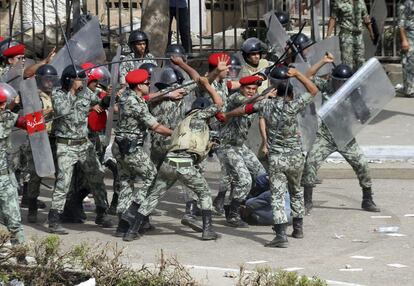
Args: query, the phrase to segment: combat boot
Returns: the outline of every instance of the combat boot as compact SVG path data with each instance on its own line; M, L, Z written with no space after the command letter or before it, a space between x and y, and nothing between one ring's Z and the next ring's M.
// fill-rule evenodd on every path
M30 198L28 202L28 213L27 218L29 223L36 223L37 221L37 214L38 210L37 199L35 198Z
M226 219L227 226L228 225L232 227L247 228L248 228L248 224L241 219L240 214L240 203L238 200L234 199L233 199L229 207L229 213Z
M125 234L123 238L123 241L132 241L136 239L138 239L142 236L139 234L139 230L143 221L144 217L141 213L137 212L135 216L135 220L134 221L130 226Z
M313 187L305 186L304 189L304 197L305 213L306 215L310 215L311 211L313 207L312 197L313 191Z
M113 227L113 223L111 219L109 217L105 208L96 206L96 211L97 215L95 220L95 224L102 226L104 228L109 228Z
M61 222L60 214L59 214L58 210L54 209L50 209L48 216L49 228L49 232L62 235L68 234L68 232L62 227Z
M377 207L373 200L372 196L372 192L371 188L363 188L363 198L361 206L362 209L369 212L380 212L380 208Z
M292 224L293 228L292 237L299 239L301 239L304 237L303 232L303 218L293 218L293 222Z
M213 201L213 206L215 211L217 215L222 216L225 212L224 208L225 196L226 192L225 192L221 191L223 192L218 192L218 193L214 200Z
M271 241L266 243L265 246L266 247L267 247L288 248L288 242L287 238L286 231L287 224L285 223L283 224L275 224L273 228L273 229L276 233L276 237Z
M112 215L116 215L116 211L118 204L119 195L115 192L114 192L110 206L108 210L108 214Z
M150 222L150 216L148 215L144 217L143 221L139 230L140 235L141 234L145 234L146 232L154 230L155 228Z
M128 222L122 219L122 215L120 213L118 216L119 220L118 225L116 231L114 235L116 237L123 237L126 233L128 230L129 226Z
M202 236L202 240L215 240L220 237L219 236L213 229L212 224L212 211L208 210L202 210L202 217L203 225Z
M137 215L140 205L133 201L126 211L121 215L122 219L126 221L131 227L135 221L136 213Z
M189 227L195 231L197 232L201 232L204 230L203 229L202 225L198 222L194 213L195 213L195 210L194 210L197 203L197 201L193 200L194 201L190 201L186 202L186 210L181 220L181 224L182 224Z

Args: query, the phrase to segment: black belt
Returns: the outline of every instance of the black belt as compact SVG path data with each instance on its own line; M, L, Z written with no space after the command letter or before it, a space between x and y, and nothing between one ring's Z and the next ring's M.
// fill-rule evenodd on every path
M166 158L166 163L170 165L171 166L178 168L185 167L189 167L193 166L193 162L192 161L184 162L177 162L173 161L169 158Z
M57 137L56 140L57 143L65 144L71 146L80 145L85 144L88 140L86 138L80 139L75 139L61 138Z

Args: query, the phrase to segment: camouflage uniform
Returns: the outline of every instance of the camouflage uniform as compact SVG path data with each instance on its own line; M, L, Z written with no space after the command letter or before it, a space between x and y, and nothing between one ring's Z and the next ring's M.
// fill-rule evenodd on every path
M403 27L406 31L407 39L409 43L409 49L406 53L402 53L402 63L403 77L404 93L408 96L414 96L414 1L411 0L400 1L398 9L399 19L399 27Z
M150 59L155 57L150 53L146 53L144 57L141 61L131 61L123 62L120 64L119 71L120 76L119 83L124 85L126 84L125 77L127 73L131 71L139 68L139 66L145 63L151 63L155 65L157 65L157 61ZM120 60L129 60L136 59L135 53L133 52L132 52L125 56L121 56Z
M115 141L112 147L113 154L117 161L120 184L119 203L117 209L117 213L122 213L128 208L132 201L139 203L144 199L157 174L157 169L144 149L143 144L147 135L148 128L158 123L156 119L151 115L145 101L133 91L127 88L119 99L119 120L115 132ZM143 181L142 186L139 190L135 189L134 185L137 176L141 177Z
M243 201L252 188L252 183L259 174L264 174L265 172L264 168L255 155L245 144L250 127L255 115L245 115L238 117L231 118L227 124L222 128L221 132L223 155L226 168L232 179L232 185L233 189L232 198L238 201ZM234 93L228 100L228 110L232 110L240 106L246 102L246 97L239 93Z
M10 147L9 137L16 122L19 115L9 112L11 111L0 111L0 190L0 215L12 236L11 240L12 244L20 244L24 242L24 235L23 228L21 224L21 219L18 196L17 183L13 172L9 165L10 155L8 151Z
M339 36L342 62L355 70L362 66L365 61L364 43L363 38L363 33L364 17L369 16L367 10L364 0L341 0L343 1L335 0L332 7L331 17L336 19L340 29Z
M211 192L205 179L198 169L197 159L195 159L196 154L191 154L185 151L181 151L177 152L168 152L166 157L160 169L154 184L150 189L146 198L142 202L138 212L145 216L150 214L154 210L163 194L178 180L187 187L197 194L200 204L201 210L212 210L212 205ZM190 113L194 115L190 124L190 128L195 131L203 130L208 127L206 122L220 110L219 106L213 105L203 110L197 110Z
M272 193L271 205L272 205L274 224L283 224L288 222L284 206L284 200L286 192L289 191L293 218L303 218L304 214L304 206L303 193L300 188L300 180L305 159L297 121L297 114L303 110L312 100L312 96L308 93L304 93L291 101L283 103L283 98L279 97L272 99L266 99L254 104L254 111L260 111L259 115L265 119L269 149L269 171L270 189Z
M340 148L336 145L335 141L327 127L323 122L320 122L320 126L318 130L316 139L312 147L307 156L301 184L306 187L314 187L318 169L320 168L322 164L329 155L335 152L339 152L352 167L356 174L359 180L360 186L364 189L370 188L372 184L371 178L369 172L368 162L362 152L355 139L349 142L347 146ZM316 77L314 81L323 95L323 103L327 101L334 92L327 80Z
M55 209L59 212L63 211L66 200L67 193L69 192L75 164L78 163L84 175L88 180L89 189L93 191L96 206L107 210L106 192L104 182L104 171L102 166L97 158L95 149L93 145L87 137L88 133L87 120L90 107L98 103L99 99L93 94L84 91L74 96L69 93L59 89L53 92L52 99L55 116L66 115L54 121L52 127L56 142L57 148L56 152L57 168L57 176L55 184L55 188L52 197L52 204L51 209Z

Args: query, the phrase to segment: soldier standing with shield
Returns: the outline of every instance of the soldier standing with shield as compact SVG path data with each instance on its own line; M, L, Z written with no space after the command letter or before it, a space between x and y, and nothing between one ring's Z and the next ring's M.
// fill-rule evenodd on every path
M407 97L414 97L414 0L404 0L400 2L398 9L399 25L401 40L402 62L403 80L404 92Z

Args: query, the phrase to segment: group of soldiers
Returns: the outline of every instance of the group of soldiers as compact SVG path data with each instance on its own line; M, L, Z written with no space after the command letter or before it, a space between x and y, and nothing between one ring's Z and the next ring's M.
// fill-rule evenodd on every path
M92 193L96 207L96 224L105 227L114 227L110 214L116 214L118 218L115 236L131 242L153 229L150 219L164 193L178 181L185 186L186 211L180 222L202 234L202 240L215 240L220 236L213 229L212 216L225 214L228 227L249 227L239 214L247 196L255 187L256 178L265 175L270 184L274 239L265 245L269 247L287 247L287 217L284 206L285 196L290 195L292 215L293 238L303 238L303 217L312 211L312 196L320 166L329 155L336 151L343 155L357 174L363 194L361 208L372 213L380 211L373 201L368 163L354 138L345 147L338 145L327 126L319 120L316 138L310 150L304 150L297 116L311 105L315 96L321 96L324 105L360 66L359 54L351 53L358 58L351 61L349 51L342 50L342 64L335 65L329 75L322 77L316 75L319 69L334 62L333 54L328 53L305 72L301 72L293 65L298 57L305 55L310 40L305 34L294 34L285 49L285 55L274 63L265 59L267 46L257 38L249 38L241 45L241 53L230 55L223 52L210 54L208 58L208 73L201 75L189 65L183 47L177 44L168 45L162 65L149 51L149 39L144 31L134 31L129 34L127 53L122 56L118 74L119 85L112 85L109 72L104 66L91 63L69 64L60 74L50 62L54 55L54 50L44 61L24 67L21 77L26 81L35 78L42 107L41 111L43 123L34 132L31 117L18 115L21 99L13 88L5 83L0 83L0 173L1 179L0 206L2 218L12 236L12 244L24 243L15 173L26 174L26 197L29 223L36 223L38 207L44 207L38 199L42 178L37 174L30 144L24 143L17 153L25 163L23 167L14 165L16 154L11 153L10 138L16 127L28 130L29 135L38 131L47 132L56 169L52 200L48 216L49 232L67 235L62 222L83 222L86 218L82 205L84 198ZM218 196L212 199L211 190L204 176L203 161L214 152L219 160L222 175ZM15 43L0 47L5 64L2 76L19 64L24 64L24 44ZM104 179L105 165L113 172L114 193L109 205ZM107 119L113 110L119 116L112 133L112 143L107 146L105 136L108 132ZM259 130L261 142L258 153L249 144L251 130ZM338 4L331 16L340 19L347 13L345 8ZM369 26L366 9L358 8L359 17ZM302 93L295 92L292 83L295 79L302 87ZM348 26L351 22L340 27L344 34ZM361 40L344 38L344 42Z

